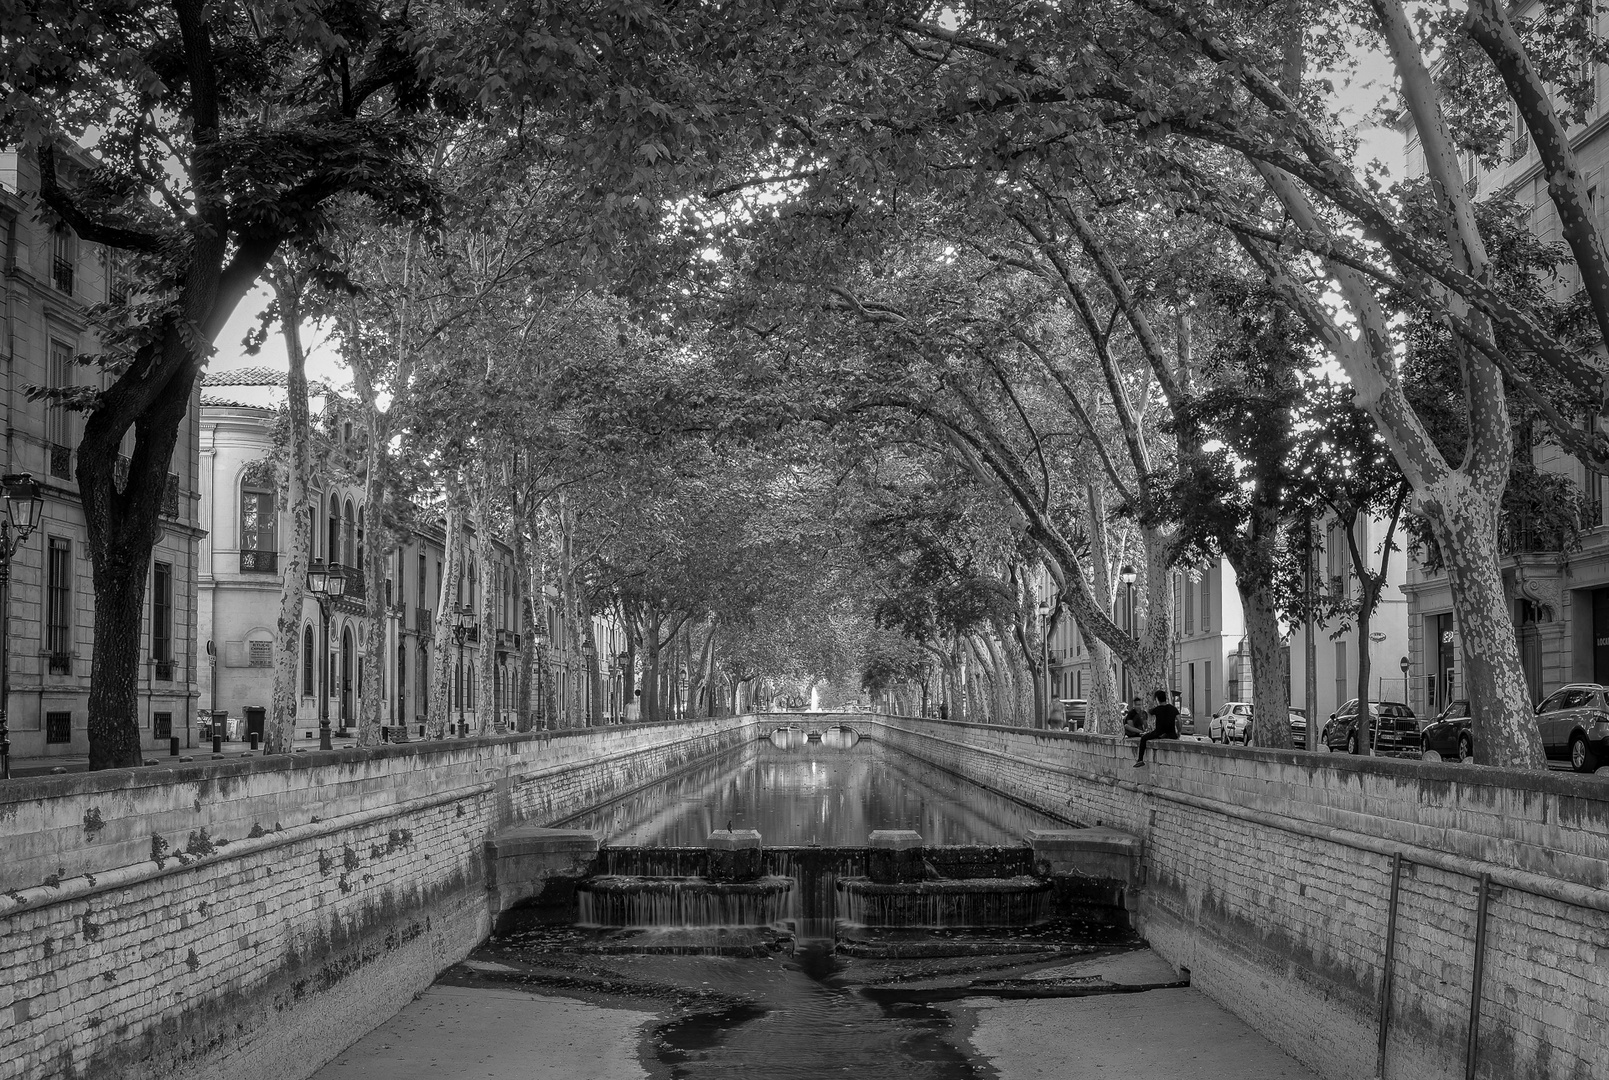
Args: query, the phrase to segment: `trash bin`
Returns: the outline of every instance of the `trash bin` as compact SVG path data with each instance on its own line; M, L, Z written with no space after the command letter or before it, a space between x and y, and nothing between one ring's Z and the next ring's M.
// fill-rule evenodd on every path
M252 706L247 706L243 708L245 724L245 730L247 739L255 735L260 742L265 739L266 725L266 707Z
M210 735L215 740L226 738L228 733L228 724L229 718L227 710L219 710L212 713L212 721Z

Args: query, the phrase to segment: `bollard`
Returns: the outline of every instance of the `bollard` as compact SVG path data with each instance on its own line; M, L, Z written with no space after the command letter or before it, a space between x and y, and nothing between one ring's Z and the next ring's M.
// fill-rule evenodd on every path
M180 741L178 736L170 736L170 754L175 757L179 756L180 750Z
M254 752L259 749L259 734L254 731L249 734L249 746L251 751Z
M222 751L222 736L214 733L212 740L212 752L219 755Z

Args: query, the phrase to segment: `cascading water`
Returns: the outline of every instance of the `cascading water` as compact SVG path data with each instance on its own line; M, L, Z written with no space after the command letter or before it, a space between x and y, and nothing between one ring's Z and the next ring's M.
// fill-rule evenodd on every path
M585 880L577 886L578 924L587 927L612 928L635 927L670 928L765 927L779 923L787 914L794 882L790 877L769 876L747 883L716 883L697 878L654 878L605 876Z

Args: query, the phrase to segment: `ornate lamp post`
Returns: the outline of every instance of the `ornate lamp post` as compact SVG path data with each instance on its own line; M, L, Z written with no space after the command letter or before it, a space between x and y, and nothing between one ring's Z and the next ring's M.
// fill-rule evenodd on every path
M553 717L548 716L546 709L546 681L548 677L545 662L545 653L548 642L545 614L539 610L533 622L531 636L531 645L535 671L535 686L531 688L535 695L536 701L533 710L539 718L544 729L556 726Z
M1120 568L1119 577L1125 588L1125 600L1127 629L1133 639L1138 640L1134 602L1134 585L1138 574L1131 565L1125 564ZM1133 696L1132 680L1125 664L1122 694L1125 702Z
M307 589L318 602L321 614L320 704L319 708L320 750L332 749L329 710L329 614L331 604L344 596L346 582L345 569L338 564L325 565L322 560L314 560L307 574Z
M458 664L460 675L462 681L458 688L459 722L459 736L467 735L467 724L464 719L463 704L469 678L468 673L463 664L463 648L466 640L475 627L477 621L473 610L467 603L456 612L452 632L458 651Z
M9 706L9 585L11 560L22 543L38 524L42 516L43 500L41 485L28 474L0 475L0 496L5 501L6 514L0 521L0 779L10 779Z
M612 678L614 689L614 708L617 721L621 723L625 722L625 708L627 703L625 693L628 688L624 683L624 679L627 657L627 653L621 651L615 655L615 669Z

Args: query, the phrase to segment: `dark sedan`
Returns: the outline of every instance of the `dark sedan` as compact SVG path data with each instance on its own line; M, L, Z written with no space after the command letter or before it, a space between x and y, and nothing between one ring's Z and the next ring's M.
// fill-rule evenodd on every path
M1437 715L1429 720L1421 730L1422 749L1427 757L1433 754L1442 759L1463 762L1472 762L1474 758L1474 742L1471 713L1467 699L1455 699Z
M1388 701L1368 702L1370 713L1377 720L1373 726L1373 750L1378 754L1419 753L1419 726L1412 709L1404 703ZM1356 754L1363 752L1358 725L1358 699L1347 700L1330 718L1323 731L1322 741L1326 749Z

